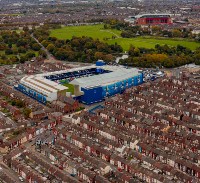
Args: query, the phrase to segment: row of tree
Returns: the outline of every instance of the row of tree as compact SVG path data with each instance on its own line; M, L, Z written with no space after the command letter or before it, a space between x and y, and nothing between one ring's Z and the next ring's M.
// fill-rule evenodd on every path
M120 60L120 64L137 67L156 67L156 66L169 68L178 67L186 64L193 63L200 65L200 48L196 49L194 52L187 48L179 45L176 47L170 47L167 45L157 45L156 44L155 49L137 48L133 47L135 46L131 46L129 50L129 58L124 60Z

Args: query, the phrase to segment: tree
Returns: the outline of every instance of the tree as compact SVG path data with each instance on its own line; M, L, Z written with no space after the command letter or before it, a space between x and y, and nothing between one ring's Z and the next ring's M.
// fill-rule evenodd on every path
M96 60L103 59L104 58L104 54L101 52L96 52L94 57L95 57Z
M55 47L52 43L47 46L47 50L52 53L55 49Z
M113 61L114 58L113 58L112 54L108 54L104 56L104 60L109 62Z
M12 47L12 43L9 43L8 46L11 50Z
M36 56L34 52L29 52L25 55L27 59L30 59Z
M29 29L26 25L24 28L23 26L23 31L26 32L30 31L29 30Z
M137 56L136 57L140 56L140 52L139 48L135 48L133 52L133 56Z
M12 63L18 62L19 60L20 59L16 56L12 56L10 59Z
M34 43L33 45L32 43L32 49L35 51L39 51L41 47L40 46L38 43Z
M10 55L14 53L13 52L12 49L6 49L5 52L6 55Z
M44 40L40 43L45 47L46 47L51 43L49 41L45 40Z
M135 55L134 54L133 55L135 47L131 44L129 49L128 54L131 56Z
M28 60L29 59L25 56L21 56L20 59L20 63L26 63L24 62Z
M177 29L174 29L172 32L173 37L181 37L182 35L181 31Z
M24 47L20 46L18 49L18 52L21 53L26 53L26 49Z
M39 55L43 58L47 58L47 55L45 51L41 49L39 51Z
M19 39L16 44L18 48L19 47L21 46L25 47L28 43L27 42L27 40L23 39Z
M16 100L16 106L18 106L20 108L24 107L24 105L23 101L19 100Z
M76 39L72 39L71 44L73 47L80 47L80 43L78 38L74 38Z
M60 60L66 60L68 58L68 54L67 51L61 48L60 47L56 53L55 52L55 57Z
M159 26L152 26L152 28L151 28L153 33L156 33L161 32L161 27Z
M26 119L27 118L28 118L31 112L31 109L29 108L24 108L23 113Z

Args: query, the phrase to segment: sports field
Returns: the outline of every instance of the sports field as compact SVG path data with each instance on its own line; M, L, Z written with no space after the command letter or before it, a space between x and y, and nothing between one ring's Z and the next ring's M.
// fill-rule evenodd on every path
M100 25L79 26L64 27L60 29L57 29L51 30L51 35L52 37L56 37L60 39L70 39L74 36L78 37L87 36L96 39L98 38L99 40L107 42L109 44L114 44L115 42L119 44L123 47L124 51L128 50L131 44L137 47L154 48L156 44L158 44L162 45L166 44L170 46L177 46L178 44L189 48L193 50L194 50L198 47L200 47L200 43L195 42L186 40L177 40L161 38L150 38L146 37L128 38L122 38L120 37L121 31L110 29L104 29L102 24ZM113 39L113 37L114 36L117 38Z
M104 29L102 24L100 24L98 25L79 26L70 26L64 27L60 29L57 29L51 30L51 35L52 37L56 37L60 39L70 39L74 36L79 37L85 36L90 37L97 39L97 38L100 40L104 40L104 38L106 38L111 39L113 35L114 36L119 37L121 33L121 31L115 30Z

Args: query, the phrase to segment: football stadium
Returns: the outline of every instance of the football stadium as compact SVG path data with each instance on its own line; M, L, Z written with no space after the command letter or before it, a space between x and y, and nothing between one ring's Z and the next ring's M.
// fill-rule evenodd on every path
M15 88L20 91L29 96L44 104L47 102L51 102L58 99L59 95L71 96L76 99L85 104L91 104L102 101L106 98L122 92L126 89L143 83L143 74L138 69L121 66L106 65L103 61L97 61L95 65L90 66L58 71L28 76L23 77L20 82Z
M142 15L130 16L123 21L133 24L142 25L155 25L168 24L172 24L172 22L171 15L169 14L140 14Z

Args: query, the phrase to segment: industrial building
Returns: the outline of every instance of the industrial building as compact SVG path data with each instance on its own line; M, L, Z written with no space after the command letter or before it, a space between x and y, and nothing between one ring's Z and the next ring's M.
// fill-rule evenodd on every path
M151 25L172 24L172 20L170 14L140 14L142 15L133 16L129 16L129 17L125 19L125 22L132 23L130 24L143 25Z
M71 96L76 99L85 104L90 104L102 101L107 97L112 96L118 93L122 93L126 89L143 83L143 74L138 69L134 68L130 68L122 66L117 66L105 65L105 63L99 60L95 65L73 69L53 72L48 73L29 76L22 78L19 84L15 88L20 91L37 100L42 103L46 104L47 101L51 102L58 99L59 95ZM69 90L68 85L73 86L73 93L70 93Z

